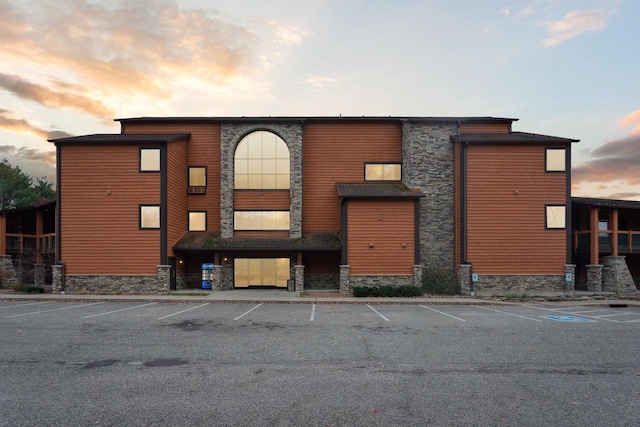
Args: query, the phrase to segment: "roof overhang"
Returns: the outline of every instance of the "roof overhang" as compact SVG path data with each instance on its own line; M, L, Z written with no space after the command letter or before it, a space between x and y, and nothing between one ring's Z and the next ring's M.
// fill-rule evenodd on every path
M626 209L636 210L640 210L640 201L633 201L610 199L592 198L572 197L571 199L572 203L582 205L593 207L611 208Z
M51 139L47 140L55 144L82 143L104 144L109 143L154 143L158 144L171 142L190 138L191 134L189 133L173 133L171 134L98 134L61 138Z
M508 133L490 133L486 134L480 133L453 135L449 138L454 142L475 143L560 143L567 144L580 142L578 139L566 138L545 135L522 132L510 132Z
M278 237L251 237L247 236L226 238L221 238L218 233L208 232L187 232L173 247L173 251L293 251L297 252L314 251L339 251L341 248L341 243L338 235L329 233L321 234L311 234L300 238Z
M374 183L337 183L336 186L339 198L350 199L360 198L363 199L412 199L426 197L420 190L410 188L401 182L378 182Z

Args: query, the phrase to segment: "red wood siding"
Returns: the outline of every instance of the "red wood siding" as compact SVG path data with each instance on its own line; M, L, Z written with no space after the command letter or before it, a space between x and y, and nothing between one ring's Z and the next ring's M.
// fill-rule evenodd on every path
M476 122L464 122L460 124L460 133L464 134L465 133L509 133L511 130L511 122L480 121Z
M234 210L290 210L290 194L289 190L269 190L265 191L257 190L243 190L234 192Z
M168 207L167 230L167 253L170 257L173 254L172 249L174 245L187 230L188 215L187 212L187 187L188 181L187 158L187 140L169 142L167 150L167 203Z
M347 238L348 262L351 268L350 273L356 275L374 275L413 274L414 256L414 223L415 213L413 200L348 200L347 227Z
M61 150L61 179L57 186L63 197L61 205L61 255L68 274L157 274L156 267L160 260L160 230L139 230L139 204L160 204L160 173L139 173L139 145L124 144L120 145L64 145Z
M397 123L347 123L306 123L303 130L303 232L338 232L340 228L340 199L338 198L335 184L341 182L364 182L364 162L386 162L401 163L401 125Z
M187 161L189 166L207 166L207 184L206 195L188 195L188 211L207 211L207 231L220 232L220 226L220 155L221 129L220 124L212 123L159 123L149 124L132 122L125 125L124 133L190 133L191 137L188 143L188 157Z
M545 173L545 145L504 145L472 144L467 147L467 225L467 255L475 273L484 274L563 274L566 261L566 230L545 230L545 204L566 204L566 173Z

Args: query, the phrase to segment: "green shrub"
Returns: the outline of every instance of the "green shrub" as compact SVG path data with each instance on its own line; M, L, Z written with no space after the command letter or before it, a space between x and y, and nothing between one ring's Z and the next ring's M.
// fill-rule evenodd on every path
M27 294L36 293L44 293L45 291L43 287L33 285L23 284L16 284L13 288L15 292L22 293L29 293Z
M407 285L401 286L354 286L352 289L354 297L411 297L420 296L424 293L420 287Z
M434 295L455 295L460 293L456 278L451 271L442 269L443 270L425 270L423 273L423 288L424 292Z

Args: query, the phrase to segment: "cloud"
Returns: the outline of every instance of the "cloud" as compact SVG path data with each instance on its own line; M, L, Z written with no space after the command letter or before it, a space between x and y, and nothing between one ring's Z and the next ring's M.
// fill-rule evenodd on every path
M623 128L631 126L635 127L631 132L631 135L640 134L640 110L637 110L627 115L619 124L618 127Z
M569 13L560 21L542 22L539 24L548 28L549 37L543 40L542 44L547 47L556 45L567 40L575 37L585 32L600 30L606 28L606 19L614 12L607 10L587 10L583 11L573 11Z
M330 77L320 76L310 76L300 83L308 85L316 89L320 89L324 88L328 84L334 83L338 80Z
M506 8L502 9L500 13L505 17L508 17L510 13L510 7L504 7Z
M25 119L13 117L8 110L0 109L0 128L16 132L27 133L32 134L44 139L50 139L73 136L63 131L57 130L47 130L33 124Z
M0 146L0 154L4 157L10 157L19 160L20 162L29 161L43 163L50 166L56 166L56 155L55 151L42 151L25 147L5 146Z
M280 24L275 21L266 21L272 29L277 41L281 43L289 45L296 44L300 44L304 36L309 34L293 26L286 27Z

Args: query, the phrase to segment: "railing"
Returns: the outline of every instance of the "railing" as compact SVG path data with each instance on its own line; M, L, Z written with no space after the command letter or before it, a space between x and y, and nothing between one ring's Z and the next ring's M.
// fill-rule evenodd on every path
M39 236L14 233L7 233L6 238L6 248L8 252L20 254L28 250L36 251L36 247L40 253L45 254L55 253L55 233L44 234Z
M618 230L618 253L640 253L640 231L624 230ZM589 252L590 248L590 230L584 231L574 231L574 252ZM598 230L598 253L613 253L612 242L613 230Z

